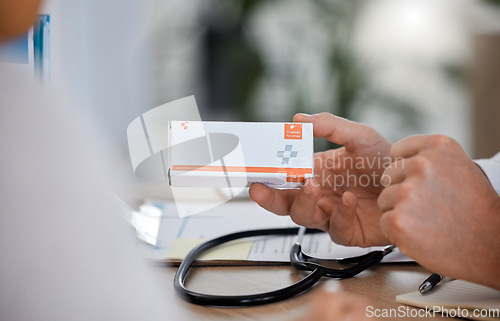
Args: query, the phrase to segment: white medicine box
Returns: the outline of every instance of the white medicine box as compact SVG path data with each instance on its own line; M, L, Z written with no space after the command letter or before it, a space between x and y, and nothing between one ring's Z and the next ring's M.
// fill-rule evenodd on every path
M213 187L243 187L257 182L276 188L296 188L301 186L306 178L313 178L313 125L309 123L236 122L173 121L169 121L168 178L170 186Z

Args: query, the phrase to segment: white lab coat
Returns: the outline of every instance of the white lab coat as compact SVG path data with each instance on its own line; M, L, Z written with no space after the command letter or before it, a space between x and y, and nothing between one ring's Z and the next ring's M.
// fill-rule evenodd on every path
M0 63L0 320L21 321L138 320L183 320L176 306L171 283L155 284L154 271L134 255L133 231L118 217L110 200L110 192L103 181L101 164L72 105L65 104L36 85L32 75L23 75Z
M474 161L479 165L490 181L492 185L498 194L500 194L500 152L489 159L481 159Z

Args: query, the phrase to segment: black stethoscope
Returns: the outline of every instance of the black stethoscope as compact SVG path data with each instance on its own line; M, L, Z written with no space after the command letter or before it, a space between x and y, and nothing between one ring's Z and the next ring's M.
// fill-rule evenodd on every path
M206 242L196 247L190 251L179 267L174 278L174 287L178 294L185 300L198 305L207 305L223 307L252 306L275 302L293 297L311 288L324 276L343 279L352 277L382 261L383 257L393 251L395 245L390 245L381 250L376 250L360 256L329 260L321 260L304 254L301 249L301 243L306 230L305 226L298 228L286 228L251 230L226 235ZM251 237L273 235L289 235L298 233L290 252L290 264L300 270L313 271L305 277L296 283L281 289L263 293L246 295L211 295L194 292L186 288L184 282L192 264L200 255L209 250L224 243L238 239ZM352 266L344 268L329 268L315 262L333 263ZM323 232L318 230L309 230L308 233Z

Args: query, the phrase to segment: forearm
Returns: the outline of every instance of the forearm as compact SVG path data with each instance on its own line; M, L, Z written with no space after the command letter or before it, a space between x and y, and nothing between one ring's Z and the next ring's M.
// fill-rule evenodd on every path
M465 258L470 266L471 274L467 278L471 281L495 288L500 290L500 215L500 197L496 196L498 198L493 201L492 206L486 213L479 213L478 217L482 221L484 229L476 235L474 244L469 244L473 250L474 256Z
M493 287L500 290L500 200L497 200L497 206L492 210L490 215L492 226L490 235L484 237L491 240L491 244L485 244L487 252L489 250L489 259L487 264L486 270L489 276L486 285Z

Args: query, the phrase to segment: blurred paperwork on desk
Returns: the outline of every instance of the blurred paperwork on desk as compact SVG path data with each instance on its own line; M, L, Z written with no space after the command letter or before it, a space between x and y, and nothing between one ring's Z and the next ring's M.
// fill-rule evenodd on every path
M227 234L247 230L269 228L297 227L288 216L278 216L263 209L251 201L231 201L196 215L179 218L174 201L145 200L144 204L154 205L163 211L157 243L154 247L147 244L139 244L139 252L144 258L156 261L178 264L193 247L207 240ZM251 265L256 263L285 264L289 262L289 252L296 235L289 236L272 236L238 240L228 243L217 248L200 258L204 264L214 264ZM320 258L338 258L355 256L364 254L379 247L366 248L341 246L333 243L327 233L306 235L302 243L303 251L308 254ZM383 262L405 262L413 261L396 250L385 258ZM193 212L199 205L205 208L207 204L192 202Z

